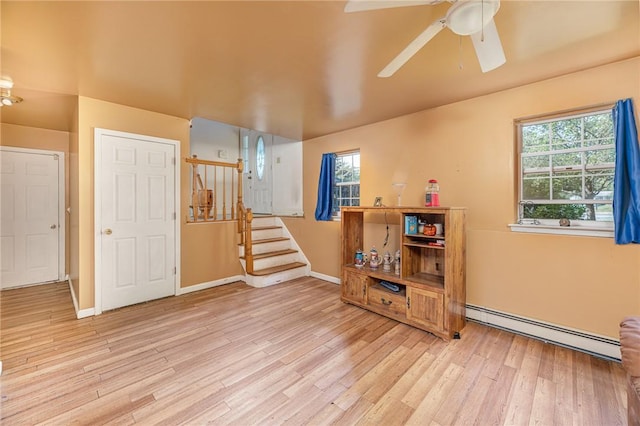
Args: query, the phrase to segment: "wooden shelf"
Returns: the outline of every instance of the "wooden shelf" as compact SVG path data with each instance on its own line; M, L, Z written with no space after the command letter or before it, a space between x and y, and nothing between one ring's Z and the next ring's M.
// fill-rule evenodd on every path
M343 207L341 211L342 280L341 297L343 301L428 331L446 340L456 337L466 323L465 312L466 293L465 278L465 220L466 212L465 208L441 207L430 208L410 207ZM365 222L376 225L376 216L368 213L394 213L399 231L401 260L399 276L392 272L384 272L382 267L372 269L367 266L356 268L353 261L356 251L363 249ZM422 222L443 224L444 235L429 236L422 234L405 234L405 216L414 216ZM379 284L383 280L398 285L401 291L394 292ZM443 246L429 245L436 241L445 241Z
M443 245L430 245L427 243L416 243L410 242L412 243L403 243L404 246L412 247L429 248L445 250L445 246Z
M420 284L425 286L434 288L440 290L444 290L444 277L432 274L425 273L419 272L405 278L405 280L410 282L413 284Z
M407 296L406 295L406 286L402 286L400 290L397 292L395 292L383 286L378 283L376 283L370 286L373 288L379 291L386 292L392 295L399 295L403 297Z
M412 238L425 239L437 239L441 240L445 238L445 236L443 235L438 235L430 236L422 234L403 234L404 237Z

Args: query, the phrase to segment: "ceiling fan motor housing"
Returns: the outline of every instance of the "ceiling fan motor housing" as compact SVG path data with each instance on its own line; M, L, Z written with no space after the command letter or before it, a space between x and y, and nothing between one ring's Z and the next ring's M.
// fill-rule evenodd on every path
M470 0L457 2L449 9L446 15L446 23L448 28L456 34L465 36L477 33L482 30L497 12L500 6L499 0Z

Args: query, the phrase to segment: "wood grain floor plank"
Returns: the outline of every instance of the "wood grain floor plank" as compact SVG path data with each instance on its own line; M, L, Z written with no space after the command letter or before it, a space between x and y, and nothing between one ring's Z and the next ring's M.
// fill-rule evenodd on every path
M485 395L480 411L478 412L477 423L481 425L487 424L496 425L505 424L506 417L510 406L512 393L514 392L514 387L516 375L518 370L505 364L499 371L496 380L492 382L490 389Z
M527 349L524 356L521 367L516 376L513 391L509 403L509 408L506 415L506 422L510 424L527 424L530 417L533 400L532 395L535 395L535 390L537 382L540 365L543 343L538 341L528 340Z
M465 425L484 424L479 421L480 417L479 413L483 407L483 404L492 387L496 382L488 377L480 374L475 382L469 390L468 388L468 395L464 402L464 410L457 407L455 409L455 415L450 424L463 426Z
M550 380L540 375L537 379L534 396L531 408L531 414L529 420L529 424L538 425L553 425L556 417L555 413L556 407L556 385Z
M432 363L427 371L418 379L407 393L403 396L402 401L405 404L415 409L416 409L423 400L426 392L433 387L433 386L449 367L452 364L448 361L448 357L455 353L455 351L452 345L441 351Z
M484 370L484 366L487 361L484 356L477 354L473 354L469 359L455 383L454 383L449 396L443 400L433 418L436 423L445 425L452 424L457 414L459 407L466 406L466 401L469 397L469 393L474 387L480 375Z
M426 332L341 302L339 286L308 277L257 290L240 282L109 311L95 317L76 320L67 282L0 292L0 353L5 367L0 379L0 423L9 425L42 424L108 424L121 425L146 424L329 425L398 425L581 424L622 425L626 422L625 374L620 364L470 322L461 333L461 340L446 342Z
M310 398L308 393L295 395L294 398L290 398L289 402L278 411L285 414L282 418L282 422L277 416L278 412L273 413L268 419L264 419L265 422L277 424L284 424L297 425L311 423L309 419L313 417L325 407L330 404L341 394L347 389L339 383L335 383L324 390L316 388L318 392L314 392L315 396Z
M456 383L464 372L464 368L450 362L441 376L437 379L433 385L424 395L414 412L408 420L407 423L424 424L432 422L437 412L441 406L448 398L454 388Z
M435 357L423 349L428 345L422 341L422 348L415 347L421 355L406 370L399 379L375 404L362 420L365 423L373 423L379 420L385 424L389 419L393 418L398 407L408 407L407 418L412 414L413 409L402 402L402 399L417 381L421 377L422 377L432 364Z
M333 402L345 410L352 405L359 399L363 398L375 404L380 397L376 398L376 395L365 395L374 390L376 386L385 386L387 381L391 381L391 385L395 382L392 377L388 377L387 374L390 368L406 356L408 352L406 347L398 346L393 350L382 360L374 366L364 375L349 387L350 388Z

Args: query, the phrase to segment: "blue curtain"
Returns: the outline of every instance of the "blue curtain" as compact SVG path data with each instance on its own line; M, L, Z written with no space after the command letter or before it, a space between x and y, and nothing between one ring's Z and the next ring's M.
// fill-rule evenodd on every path
M640 147L638 141L638 133L636 125L633 104L631 99L624 99L616 102L613 112L615 140L616 159L614 181L613 210L615 233L615 244L640 243Z
M324 153L322 159L318 188L318 192L317 205L315 213L316 220L321 221L327 221L332 220L333 198L333 189L335 182L335 163L336 155L333 153Z

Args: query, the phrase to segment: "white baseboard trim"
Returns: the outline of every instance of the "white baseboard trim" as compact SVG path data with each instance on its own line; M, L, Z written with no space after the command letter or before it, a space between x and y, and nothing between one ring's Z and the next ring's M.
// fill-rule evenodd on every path
M76 314L76 316L79 310L77 298L73 287L72 282L69 276L67 276L66 280L68 283L72 299L72 300Z
M316 278L336 284L340 285L341 281L339 278L331 276L316 272L312 271L308 274L312 277Z
M77 318L78 319L87 318L85 317L95 316L95 310L94 308L91 308L82 310L76 312Z
M221 279L198 284L186 287L180 287L177 291L176 296L206 289L239 281L245 282L245 275L237 275L235 276L229 277Z
M466 317L471 320L491 326L524 335L561 346L580 351L596 356L610 360L620 361L621 357L619 341L607 337L589 333L579 330L527 318L474 305L466 304Z
M91 308L82 310L79 310L79 306L77 298L69 275L67 274L66 279L68 283L77 319L80 319L96 315L95 314L95 309Z

